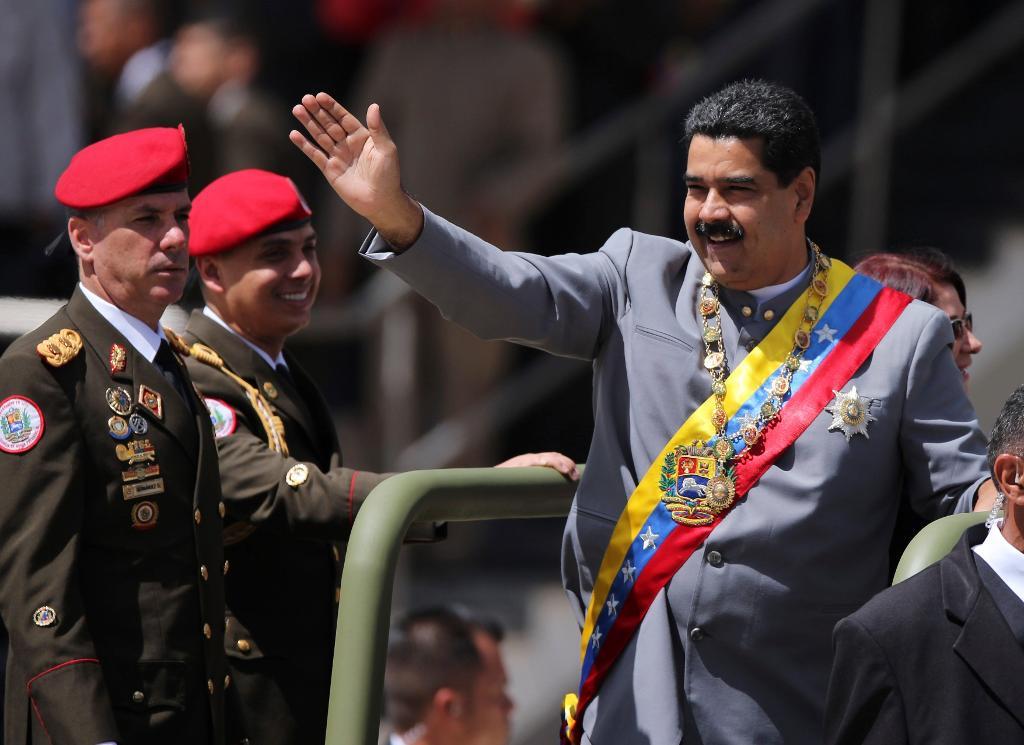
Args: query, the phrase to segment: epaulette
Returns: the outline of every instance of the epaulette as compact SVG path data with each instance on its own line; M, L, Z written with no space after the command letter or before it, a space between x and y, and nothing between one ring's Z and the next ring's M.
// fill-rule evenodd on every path
M37 352L47 364L53 367L61 367L77 356L82 347L81 335L74 330L65 328L54 334L38 344L36 348Z
M168 327L164 327L164 333L170 345L174 351L183 356L190 356L191 351L189 346L180 335Z

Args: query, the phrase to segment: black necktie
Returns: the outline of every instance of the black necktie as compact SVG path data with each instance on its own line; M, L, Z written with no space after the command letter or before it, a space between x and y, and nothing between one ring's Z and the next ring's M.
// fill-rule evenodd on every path
M289 384L294 388L294 382L287 366L283 363L278 363L275 367L275 371L278 376Z
M168 343L164 340L160 344L153 363L161 372L170 385L174 388L186 403L192 411L192 403L191 398L188 394L181 374L179 365Z

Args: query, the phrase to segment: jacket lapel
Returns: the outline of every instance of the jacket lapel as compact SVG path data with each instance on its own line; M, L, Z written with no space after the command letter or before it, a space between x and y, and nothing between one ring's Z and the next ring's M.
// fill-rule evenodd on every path
M986 530L982 524L968 530L952 553L941 564L942 589L947 618L961 629L953 645L954 650L985 684L1011 715L1024 727L1024 711L1020 706L1020 681L1024 680L1024 652L979 576L971 546L984 540Z
M137 413L151 426L159 427L182 448L192 461L197 459L197 434L195 421L191 411L178 393L155 366L140 355L121 333L102 317L76 287L67 307L68 316L82 329L85 344L101 361L111 378L111 388L124 388L130 396L131 407L126 419ZM149 397L151 408L141 403L143 386L159 398ZM154 403L159 400L163 416L156 416ZM114 348L123 349L123 364L121 364L122 353Z

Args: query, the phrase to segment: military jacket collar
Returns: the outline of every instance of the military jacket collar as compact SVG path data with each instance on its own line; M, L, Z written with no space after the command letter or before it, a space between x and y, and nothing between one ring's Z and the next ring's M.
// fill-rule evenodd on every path
M78 288L83 296L104 319L118 330L138 353L149 362L153 362L158 350L160 343L166 339L162 327L158 325L156 330L150 329L144 322L105 300L89 290L79 282Z
M110 376L112 388L123 387L129 391L132 401L131 413L143 416L149 423L162 429L182 447L193 461L198 458L198 431L195 417L178 392L155 366L144 357L128 340L125 335L98 312L80 289L76 288L67 306L68 315L81 331L85 348L97 357ZM159 411L142 404L144 388L154 393L160 402ZM112 359L116 347L121 347L124 358L123 365L114 365ZM181 378L186 381L190 380L183 366L179 365Z
M327 411L327 406L309 378L287 350L282 353L289 369L290 380L280 375L250 346L239 336L197 310L191 314L186 331L200 342L214 349L231 371L259 389L273 407L297 423L299 432L311 433L311 445L315 452L322 453L327 459L337 447L337 437ZM286 425L286 441L299 434Z

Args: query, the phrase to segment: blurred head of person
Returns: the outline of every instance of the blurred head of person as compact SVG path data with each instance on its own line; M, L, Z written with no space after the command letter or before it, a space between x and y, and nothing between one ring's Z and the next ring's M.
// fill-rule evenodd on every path
M230 327L273 357L279 354L287 338L308 324L319 287L321 273L316 249L317 235L310 222L312 213L296 186L290 179L264 170L248 169L227 174L213 181L195 197L190 221L191 229L190 253L194 257L205 303Z
M393 632L388 654L385 682L385 715L393 730L405 745L507 745L510 733L510 717L513 704L506 691L507 680L500 649L503 631L496 623L482 620L451 608L436 608L416 612L404 618Z
M89 68L103 77L114 79L120 74L125 64L135 53L152 45L163 37L166 29L168 11L165 3L160 0L82 0L79 9L79 22L77 32L78 47Z
M79 263L80 281L85 288L155 329L166 307L181 298L188 272L188 218L191 204L187 190L188 168L184 131L179 127L135 130L101 140L79 151L56 183L55 196L69 211L67 233Z
M934 305L945 312L951 321L954 337L952 352L966 386L970 378L968 370L972 363L973 357L981 351L983 342L974 334L973 319L966 306L966 289L962 278L944 253L934 247L915 247L905 252L895 253L887 252L868 255L855 266L856 270L912 297Z
M245 86L251 85L260 70L261 56L257 38L240 21L227 17L209 17L184 24L176 35L170 59L171 73L178 85L189 94L201 100L209 101L223 85L230 83Z

